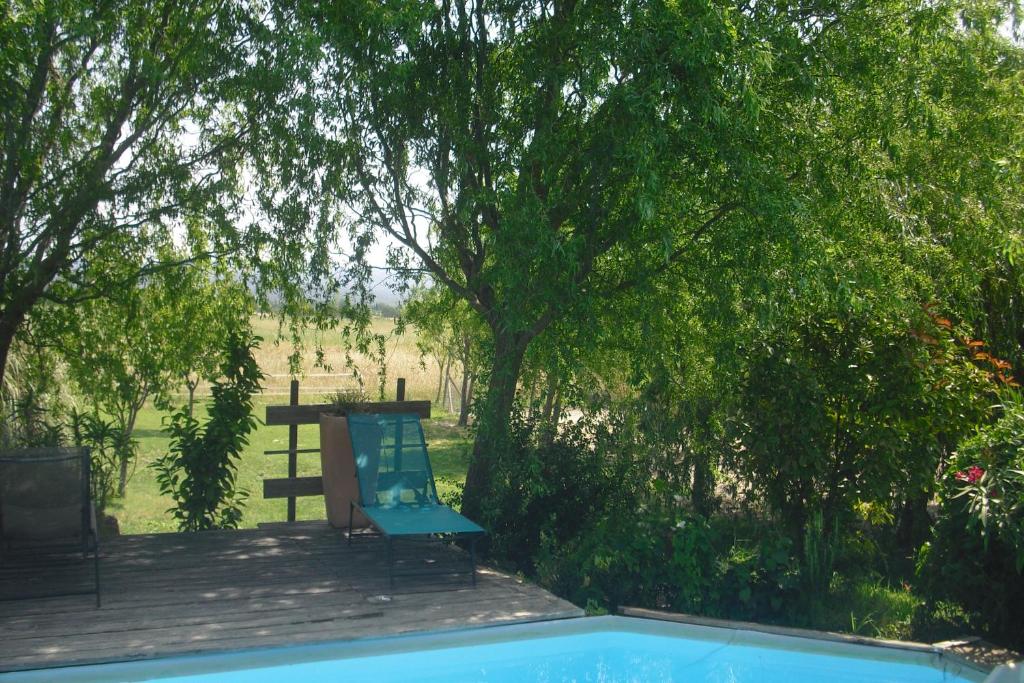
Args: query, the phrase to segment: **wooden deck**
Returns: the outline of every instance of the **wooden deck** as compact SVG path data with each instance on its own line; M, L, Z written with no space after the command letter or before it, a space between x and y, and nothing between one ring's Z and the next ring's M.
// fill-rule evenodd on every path
M537 587L491 569L478 568L476 589L470 586L463 552L436 543L395 546L401 572L429 568L430 576L398 576L395 589L389 589L384 541L377 538L358 538L348 547L343 534L322 523L297 523L256 530L126 536L104 542L101 557L103 607L96 609L93 595L0 602L0 671L147 658L168 655L307 643L580 616L579 609ZM52 576L3 574L1 593L30 590L32 582L89 581L91 566L78 564L61 569Z

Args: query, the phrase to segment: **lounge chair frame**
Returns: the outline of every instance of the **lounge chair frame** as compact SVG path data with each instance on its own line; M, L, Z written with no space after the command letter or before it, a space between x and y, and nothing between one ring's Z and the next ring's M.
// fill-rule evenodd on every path
M350 546L354 535L353 518L357 509L371 524L385 540L387 549L387 560L389 587L394 588L395 584L394 561L394 540L396 536L388 533L386 529L375 522L364 506L354 501L350 502L349 523L347 541ZM425 534L421 536L441 536L448 535L456 537L465 537L469 539L469 544L471 586L475 588L477 583L476 574L476 545L479 539L485 532L453 532L449 534L444 532L439 532L432 534ZM424 576L433 574L433 572L405 572L400 576Z

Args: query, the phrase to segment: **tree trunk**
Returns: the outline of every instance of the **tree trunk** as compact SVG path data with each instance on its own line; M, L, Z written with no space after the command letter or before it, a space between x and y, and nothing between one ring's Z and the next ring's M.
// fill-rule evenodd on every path
M906 494L900 506L897 522L897 529L896 536L897 542L904 556L912 556L928 537L932 521L928 511L928 504L931 498L931 491L913 491Z
M460 411L460 415L458 425L462 427L467 427L470 412L472 408L473 386L474 386L475 376L470 373L468 387L464 394L463 404Z
M534 372L530 378L529 389L526 404L526 415L529 420L532 421L536 412L536 404L538 399L537 394L537 376Z
M188 415L191 419L193 417L194 403L194 396L199 382L198 378L194 383L190 378L186 378L186 385L188 389Z
M13 335L0 338L0 387L3 387L6 374L6 367L7 361L13 341Z
M451 362L449 362L448 369L446 372L444 380L444 389L442 401L442 405L449 413L453 412L452 399L452 393L451 389L453 382L450 376Z
M551 446L557 436L561 413L561 391L558 385L557 379L552 377L549 384L545 407L543 413L543 422L540 426L539 432L543 443L547 446Z
M555 395L557 392L557 376L553 373L547 374L547 385L545 402L542 414L543 421L549 422L551 418Z
M435 403L440 403L446 374L446 366L448 362L449 355L447 354L442 358L440 360L440 370L437 393L435 399Z
M483 409L478 411L477 431L463 494L462 513L472 519L481 519L482 504L491 489L494 461L508 448L509 420L512 412L518 380L529 338L524 335L495 333L495 346Z
M710 516L716 507L716 485L714 465L716 461L713 455L714 449L711 445L715 439L711 426L716 404L708 400L701 400L696 405L698 422L691 441L692 445L692 473L691 502L698 513L706 517ZM682 434L680 434L679 443L686 442Z
M9 356L17 331L24 319L24 315L11 314L6 310L0 313L0 387L2 387L6 376L7 363Z
M710 454L702 447L699 452L695 453L693 459L693 481L691 489L691 501L696 511L705 517L710 516L714 509L715 485L715 477Z
M119 470L118 491L118 497L124 498L126 492L126 488L128 472L128 461L129 459L126 454L122 453L119 458L120 462Z
M469 375L468 366L464 360L460 392L460 407L458 423L459 426L466 426L468 422L469 402L468 392L469 390Z
M454 362L454 358L452 354L448 354L444 372L443 387L442 404L446 405L450 404L451 398L451 380L450 375L452 366Z
M128 476L128 470L130 462L133 458L134 454L130 446L132 436L138 415L148 397L149 389L143 389L140 399L128 406L128 414L123 422L124 438L124 451L119 455L120 465L119 469L118 496L122 498L125 496Z

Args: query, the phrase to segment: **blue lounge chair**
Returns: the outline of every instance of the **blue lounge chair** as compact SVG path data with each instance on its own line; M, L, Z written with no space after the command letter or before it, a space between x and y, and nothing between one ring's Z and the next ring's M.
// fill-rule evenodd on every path
M420 420L416 414L354 414L347 416L359 490L360 502L350 504L349 529L349 544L352 539L354 510L358 509L387 540L389 583L394 586L393 541L395 537L447 535L471 537L470 555L472 570L472 582L475 587L475 541L485 532L480 526L439 502Z

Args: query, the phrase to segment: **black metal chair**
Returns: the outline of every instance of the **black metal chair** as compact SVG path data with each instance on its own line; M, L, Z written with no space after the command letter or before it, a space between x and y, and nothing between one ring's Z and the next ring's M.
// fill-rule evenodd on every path
M43 447L0 452L0 566L5 569L26 568L30 571L29 578L39 582L40 574L34 568L41 570L50 564L63 563L80 553L84 562L92 554L94 581L94 590L71 590L66 585L40 595L32 594L1 598L52 597L96 593L96 607L100 607L99 539L90 488L90 454L88 448Z

